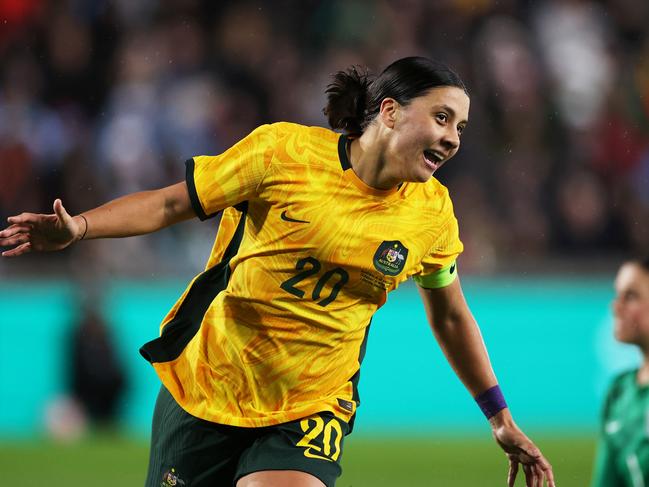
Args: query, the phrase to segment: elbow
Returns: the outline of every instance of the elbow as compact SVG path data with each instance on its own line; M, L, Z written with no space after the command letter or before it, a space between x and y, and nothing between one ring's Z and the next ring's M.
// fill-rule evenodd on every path
M184 182L165 188L161 189L163 213L162 220L165 227L181 221L186 220L194 216L193 211L185 183Z

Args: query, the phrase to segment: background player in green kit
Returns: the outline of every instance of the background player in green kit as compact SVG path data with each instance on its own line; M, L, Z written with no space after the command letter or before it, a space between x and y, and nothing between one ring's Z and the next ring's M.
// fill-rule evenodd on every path
M592 487L642 487L649 486L649 257L642 260L628 261L621 266L615 281L616 297L613 304L615 320L614 332L616 340L637 346L642 354L643 361L639 368L624 372L614 379L609 390L604 404L601 433Z

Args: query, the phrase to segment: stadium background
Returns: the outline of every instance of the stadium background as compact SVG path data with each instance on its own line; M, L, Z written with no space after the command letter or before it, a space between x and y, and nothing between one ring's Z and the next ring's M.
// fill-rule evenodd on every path
M649 4L643 0L468 1L464 0L203 2L196 0L82 1L0 0L0 218L22 211L47 211L56 196L75 214L121 194L170 184L183 178L183 161L191 155L218 153L263 122L285 120L322 126L323 93L329 74L354 63L376 71L398 57L420 54L446 61L464 76L472 96L471 118L459 155L438 175L451 191L466 250L459 263L468 300L482 328L496 371L517 420L552 459L561 486L588 485L601 397L612 374L639 361L632 349L615 344L610 336L611 283L618 263L628 255L649 252ZM156 334L158 323L191 276L202 269L218 223L185 223L155 235L125 240L87 242L63 252L0 262L0 472L9 485L140 485L145 471L149 419L157 388L156 378L136 349ZM347 445L342 486L502 485L506 470L504 458L491 443L487 425L442 358L427 327L414 287L408 284L392 295L373 323L361 383L362 401L357 428ZM62 399L70 392L70 335L87 309L94 309L107 325L127 378L115 430L87 433L79 437Z

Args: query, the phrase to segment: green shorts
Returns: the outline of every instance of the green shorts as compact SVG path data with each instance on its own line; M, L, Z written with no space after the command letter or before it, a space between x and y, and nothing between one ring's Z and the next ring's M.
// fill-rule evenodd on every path
M146 487L234 487L238 479L253 472L268 470L293 470L306 472L318 478L328 487L333 487L342 470L340 465L344 437L349 431L349 425L328 412L313 415L303 419L283 424L259 428L245 428L213 423L192 416L179 407L167 389L162 387L154 410L150 456Z

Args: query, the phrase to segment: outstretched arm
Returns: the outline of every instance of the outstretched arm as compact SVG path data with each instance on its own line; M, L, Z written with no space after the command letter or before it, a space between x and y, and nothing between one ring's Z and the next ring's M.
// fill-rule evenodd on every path
M473 397L477 397L498 384L494 373L478 326L465 301L458 278L450 284L442 288L430 289L419 287L430 325L440 346L451 366ZM528 486L541 486L546 479L549 487L555 487L552 468L540 451L524 434L516 425L507 407L505 407L489 418L493 436L509 458L510 467L508 477L508 486L513 487L520 463L522 464Z
M81 239L121 237L140 235L153 232L178 222L195 217L185 181L157 190L134 193L111 201L99 207L73 217L67 213L60 199L56 199L53 205L54 214L25 213L7 218L10 226L0 232L0 246L14 247L1 253L5 257L15 257L33 251L49 251L60 250Z

